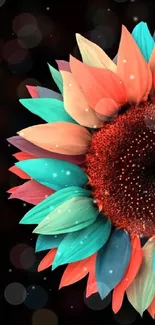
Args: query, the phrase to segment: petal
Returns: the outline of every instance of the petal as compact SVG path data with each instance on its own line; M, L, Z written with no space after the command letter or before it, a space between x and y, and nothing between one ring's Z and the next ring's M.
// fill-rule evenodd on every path
M26 85L26 87L28 91L32 98L38 98L39 96L37 89L37 87L36 86L32 86Z
M155 67L155 45L154 47L149 61L149 66L152 73L154 73Z
M91 197L91 192L87 190L74 186L70 186L72 187L64 188L56 192L45 199L39 204L27 212L20 222L22 224L38 224L46 217L65 202L74 197L82 196L87 197Z
M148 308L148 312L149 312L153 319L155 319L155 297L154 297L151 303Z
M23 179L30 179L31 177L26 173L16 166L11 166L13 167L9 168L9 171L15 174L19 177Z
M61 235L57 235L59 236L55 235L51 236L41 235L38 236L35 249L35 252L38 252L51 249L53 248L57 248L61 242L65 235L65 234Z
M103 122L102 122L97 118L96 114L93 109L89 106L85 97L83 93L79 87L75 79L71 73L62 70L61 74L62 74L64 89L64 103L65 109L76 122L83 126L94 128L102 126Z
M40 263L38 267L38 272L40 272L46 269L51 266L55 257L57 250L55 247L54 249L50 250Z
M131 248L130 239L128 233L124 231L120 230L114 230L109 240L105 246L98 252L96 266L96 272L97 282L99 293L103 300L110 292L122 279L129 263L131 252Z
M115 287L113 292L112 307L114 313L117 313L121 307L123 302L124 295L126 290L130 285L133 281L137 274L141 265L142 261L143 254L139 237L138 236L134 236L131 241L131 245L132 249L130 262L127 269L125 274L123 278L119 284Z
M14 199L14 198L22 200L28 203L36 205L37 204L44 200L45 198L55 192L53 190L40 184L34 180L30 180L22 185L18 186L18 188L13 192L9 198L10 199Z
M48 65L49 69L53 79L59 89L62 94L63 91L63 82L62 80L61 73L56 69L49 64Z
M53 98L58 100L62 100L63 99L62 95L50 89L38 86L37 85L37 90L40 98Z
M114 72L116 72L116 68L117 68L115 64L100 47L94 43L85 38L79 34L76 34L76 37L79 49L80 50L83 61L85 63L91 66L99 68L106 68Z
M133 30L132 35L142 54L146 61L148 62L151 56L152 51L154 46L154 41L152 36L150 32L146 23L144 22L139 22L141 23L137 24Z
M19 149L32 155L41 158L51 158L60 160L64 160L74 164L81 165L85 160L85 156L83 155L72 155L74 156L58 154L42 149L28 141L23 138L19 136L13 136L15 137L8 138L7 141L18 148Z
M150 70L137 45L128 30L123 25L122 30L121 40L120 42L118 54L117 68L117 72L120 77L124 83L129 101L138 103L144 99L146 100L152 85L151 76Z
M88 149L91 139L91 134L83 127L75 124L64 122L59 122L55 123L51 123L38 125L34 126L21 130L18 134L27 140L40 147L46 150L55 152L56 153L71 155L77 155L86 153Z
M69 62L62 60L56 60L56 62L58 65L59 71L66 71L70 72L70 67Z
M116 101L118 105L122 105L123 104L127 101L127 97L126 93L125 88L120 78L113 72L109 70L105 69L90 67L71 56L70 58L70 62L71 70L77 82L83 91L85 95L90 106L94 108L98 102L100 100L104 98L110 98Z
M36 158L36 157L28 153L24 152L19 152L15 154L12 155L16 158L16 159L20 161L30 159Z
M39 98L35 99L31 98L33 99L23 99L19 100L21 104L34 114L38 115L40 117L47 122L56 122L63 121L73 123L77 123L68 115L69 114L65 111L63 102L59 100L51 98Z
M8 190L7 193L11 193L11 194L15 192L19 187L20 186L15 186L17 187L14 187Z
M143 259L141 267L136 277L132 283L127 290L127 296L129 301L136 310L142 315L143 313L148 307L151 303L154 297L155 293L155 274L153 270L153 255L155 248L155 238L152 238L144 245L143 250Z
M66 286L73 284L77 282L86 276L94 263L96 256L96 254L95 254L86 259L76 262L69 264L68 265L65 270L61 279L61 283L60 284L59 289Z
M18 167L32 178L41 184L55 190L58 190L64 187L73 186L84 186L88 181L88 179L86 175L80 167L64 161L54 159L36 158L38 159L33 159L17 162L16 165Z
M95 267L96 265L96 253L95 256L95 260L93 264L89 273L88 279L87 281L86 294L86 298L87 298L93 294L97 292L98 292L97 284L96 279Z
M53 263L53 269L59 266L60 265L79 261L84 259L92 255L98 251L107 241L111 231L111 224L109 220L102 215L93 224L82 230L77 232L67 234L59 246L55 259Z
M35 229L33 232L39 234L51 235L56 234L68 233L83 229L94 223L96 219L98 214L98 210L96 206L94 206L93 200L92 198L82 197L74 197L61 205L57 208L45 218L41 222Z

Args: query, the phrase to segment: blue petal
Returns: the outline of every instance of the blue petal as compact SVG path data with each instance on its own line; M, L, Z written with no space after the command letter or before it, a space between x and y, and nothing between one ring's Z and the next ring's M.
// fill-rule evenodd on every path
M145 59L148 62L151 56L151 54L153 50L154 44L154 40L152 36L151 35L146 23L142 22L138 23L133 30L132 35Z
M131 252L131 248L130 239L128 233L124 231L120 230L115 230L108 241L106 245L98 252L96 264L96 270L97 284L100 296L103 300L116 285L120 282L123 277L130 260Z
M80 196L87 197L91 197L92 195L91 191L75 186L71 186L71 187L61 189L48 197L44 200L35 206L27 212L20 222L20 224L38 224L47 216L64 203L74 197L78 197Z
M106 218L102 215L100 215L96 221L91 225L84 229L74 232L67 234L61 242L57 251L52 267L52 269L54 269L60 265L67 264L65 263L70 263L82 260L92 255L100 249L107 241L111 231L111 222Z
M29 176L43 185L44 185L55 190L59 190L65 187L74 186L79 186L81 187L85 185L88 181L88 179L86 175L83 170L79 167L75 165L68 162L55 159L45 158L39 158L35 159L31 159L18 162L15 165L29 175Z
M39 235L37 239L36 244L35 251L38 252L51 249L53 248L57 248L65 236L65 234L61 234L63 235L47 235L49 236L43 235Z
M76 123L66 111L64 107L63 101L52 98L30 98L26 99L20 99L19 102L31 112L37 115L47 122L65 122Z
M58 70L54 68L49 64L48 65L48 66L50 70L51 76L52 74L53 79L58 87L61 93L63 93L63 80L61 74Z
M38 86L37 87L37 88L39 95L40 98L52 98L60 100L64 100L63 99L62 95L50 89Z

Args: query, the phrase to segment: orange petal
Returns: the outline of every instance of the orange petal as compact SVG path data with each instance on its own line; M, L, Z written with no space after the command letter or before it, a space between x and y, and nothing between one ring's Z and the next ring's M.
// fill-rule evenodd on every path
M120 77L124 83L129 101L139 103L142 99L146 100L152 84L151 78L152 78L150 70L148 65L142 55L137 45L132 36L124 26L122 26L122 32L121 39L119 47L117 65L117 72Z
M36 86L32 86L26 85L26 87L28 91L32 98L38 98L39 96L37 89L37 87Z
M119 284L115 287L113 291L112 306L113 312L116 313L119 311L122 305L123 300L125 291L130 285L133 281L137 274L142 262L143 254L143 253L139 237L138 236L134 236L131 241L132 250L130 262L125 274L123 278Z
M15 154L12 155L16 158L16 159L20 161L25 160L36 158L38 157L35 157L35 156L25 152L19 152Z
M83 60L83 62L91 66L99 68L106 68L114 72L116 72L117 67L116 66L116 65L108 56L99 46L85 38L79 34L76 34L77 43Z
M46 269L51 266L54 260L57 250L57 248L53 248L55 249L51 249L47 254L41 261L38 267L38 272L40 272Z
M66 122L57 122L55 123L50 123L33 126L23 130L17 133L22 137L41 148L57 153L69 155L78 155L86 153L88 149L91 139L91 134L84 127L74 124Z
M155 45L154 47L149 61L149 65L150 69L152 72L153 73L155 69Z
M97 254L94 255L94 260L91 266L91 268L89 272L88 280L87 281L86 294L86 298L87 298L91 295L97 292L98 292L97 284L96 279L96 258Z
M31 177L27 174L21 170L16 166L11 166L13 167L9 168L9 172L10 171L15 174L19 177L23 179L30 179Z
M79 123L80 125L92 128L95 126L96 127L101 127L103 123L97 117L93 109L89 106L85 97L82 91L79 87L75 79L71 73L65 71L61 71L61 73L63 80L63 89L64 103L65 109L73 119Z
M59 289L65 286L67 286L77 282L86 276L90 269L91 269L92 263L94 263L94 255L93 255L90 257L85 259L78 262L70 263L66 268L64 273L63 274L59 288Z
M105 98L99 101L95 107L95 111L99 114L104 115L102 116L107 116L109 117L114 115L118 112L119 108L117 104L113 99Z
M147 310L148 310L148 311L154 320L155 318L155 296L154 298Z
M85 95L90 106L94 108L98 102L99 101L104 98L110 98L114 100L115 100L118 105L118 106L123 104L127 101L127 97L126 93L125 88L121 80L116 74L109 70L105 69L94 68L84 64L78 60L71 56L70 58L70 62L71 70L77 82L82 89Z

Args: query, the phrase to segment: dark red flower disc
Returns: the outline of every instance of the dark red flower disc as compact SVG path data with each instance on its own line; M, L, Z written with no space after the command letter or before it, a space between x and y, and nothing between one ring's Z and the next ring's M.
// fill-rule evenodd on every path
M148 236L154 235L155 231L155 104L147 102L138 106L129 108L123 113L119 115L112 121L107 123L99 130L93 133L91 145L86 157L86 170L90 179L90 183L94 197L105 215L110 218L114 226L125 229L132 234L136 234Z

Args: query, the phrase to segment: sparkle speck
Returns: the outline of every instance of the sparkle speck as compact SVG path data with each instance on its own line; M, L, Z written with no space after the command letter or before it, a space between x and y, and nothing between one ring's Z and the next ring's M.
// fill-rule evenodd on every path
M70 171L66 171L66 175L70 175L72 173Z
M53 173L53 177L56 178L57 177L57 173Z

